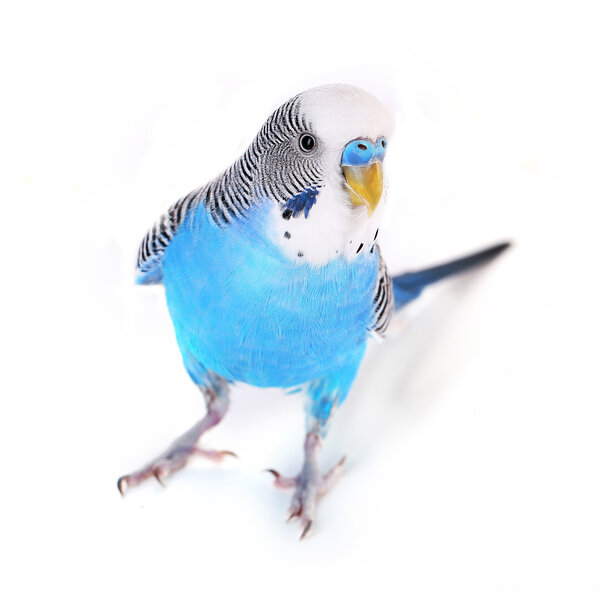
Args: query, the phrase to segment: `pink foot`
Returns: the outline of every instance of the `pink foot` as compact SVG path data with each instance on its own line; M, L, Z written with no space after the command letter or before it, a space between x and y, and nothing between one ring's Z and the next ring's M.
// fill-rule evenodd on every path
M309 433L306 438L305 447L305 461L301 471L297 476L292 478L284 477L277 471L273 469L267 469L275 478L274 485L280 489L295 488L288 514L288 521L298 518L302 529L300 539L304 538L310 530L314 521L317 500L328 491L338 479L346 457L342 457L336 465L323 475L319 472L316 460L316 452L320 442L320 437L313 433Z
M154 477L163 486L165 486L165 478L186 466L189 460L194 456L201 456L216 462L220 462L227 456L238 457L234 452L223 450L224 451L208 450L196 447L188 448L181 447L173 449L172 447L141 469L130 474L122 476L118 480L117 485L121 495L125 496L127 489L137 486L149 478Z
M225 451L208 450L198 446L198 442L203 434L218 423L224 415L229 401L225 398L214 398L208 400L208 411L206 416L172 443L167 450L141 469L118 479L117 486L123 497L127 489L138 485L148 479L154 477L160 484L164 486L164 479L171 474L183 468L193 456L201 456L214 461L219 462L226 456L238 457L232 451Z

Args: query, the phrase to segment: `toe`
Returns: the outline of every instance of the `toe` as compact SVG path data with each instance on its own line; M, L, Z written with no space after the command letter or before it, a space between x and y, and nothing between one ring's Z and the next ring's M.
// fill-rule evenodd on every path
M229 456L238 459L238 456L234 452L227 450L220 451L216 450L212 450L201 448L194 448L192 453L195 455L201 456L207 459L211 460L215 462L220 462L227 456Z
M321 496L328 492L332 486L336 483L340 476L342 471L343 466L346 460L344 455L326 474L322 476L318 489L318 495Z
M279 472L273 469L267 469L264 471L273 475L275 479L273 484L278 488L284 489L291 488L297 486L298 479L296 478L283 477Z

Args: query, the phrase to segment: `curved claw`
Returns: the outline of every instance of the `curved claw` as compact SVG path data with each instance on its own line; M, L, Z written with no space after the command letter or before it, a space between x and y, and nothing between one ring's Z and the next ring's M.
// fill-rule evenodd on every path
M122 497L125 497L125 493L128 487L128 478L127 476L123 476L118 479L117 484L118 489Z
M161 486L166 487L165 482L163 481L161 472L160 467L156 467L153 471L153 474L155 478L159 483Z
M313 521L311 520L309 520L306 525L301 534L299 539L301 540L305 538L305 537L311 528L312 527Z
M268 468L270 469L265 469L264 472L267 472L272 474L275 478L275 479L279 479L281 478L281 474L277 471L274 469L272 469Z
M223 455L228 455L237 459L239 459L239 456L235 453L231 451L227 450L225 450L220 453Z
M288 523L293 519L301 516L302 512L302 508L299 504L297 507L293 507L290 511L286 520L286 523Z

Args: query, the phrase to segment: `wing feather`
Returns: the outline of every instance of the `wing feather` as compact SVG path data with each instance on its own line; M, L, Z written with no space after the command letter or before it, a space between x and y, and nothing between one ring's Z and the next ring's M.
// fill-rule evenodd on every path
M162 283L162 262L170 242L183 222L188 211L197 206L203 190L199 189L190 193L172 205L166 213L162 215L146 234L142 241L138 251L136 283L143 285Z
M382 337L388 326L394 311L394 295L391 277L388 273L386 264L381 254L379 246L376 245L378 260L378 273L373 300L373 320L368 330Z

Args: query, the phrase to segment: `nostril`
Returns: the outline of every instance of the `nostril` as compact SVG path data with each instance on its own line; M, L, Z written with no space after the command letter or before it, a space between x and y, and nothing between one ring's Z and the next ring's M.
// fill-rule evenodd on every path
M357 146L359 149L364 151L367 150L367 146L365 144L361 143L360 142Z

